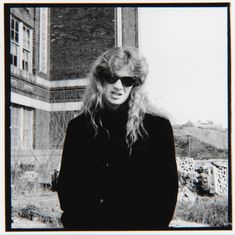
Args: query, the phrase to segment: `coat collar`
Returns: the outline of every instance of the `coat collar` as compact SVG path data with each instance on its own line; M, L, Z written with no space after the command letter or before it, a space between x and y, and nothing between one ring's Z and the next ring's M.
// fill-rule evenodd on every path
M110 131L115 129L116 131L119 127L120 128L120 132L124 127L126 130L126 125L128 117L128 109L129 111L128 101L125 102L125 103L120 106L117 110L110 110L109 108L105 107L101 110L100 111L98 115L103 127L109 129Z

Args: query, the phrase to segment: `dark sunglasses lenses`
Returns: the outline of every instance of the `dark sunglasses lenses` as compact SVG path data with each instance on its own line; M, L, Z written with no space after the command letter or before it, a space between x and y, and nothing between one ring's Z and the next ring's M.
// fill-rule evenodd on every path
M123 77L122 76L121 81L123 85L128 87L129 86L133 86L135 83L136 82L134 78L130 77Z
M121 77L113 76L115 77L110 76L105 78L106 82L110 83L111 84L112 84L119 80L120 79L123 85L123 86L130 87L128 86L133 86L135 83L136 82L134 78L132 77Z

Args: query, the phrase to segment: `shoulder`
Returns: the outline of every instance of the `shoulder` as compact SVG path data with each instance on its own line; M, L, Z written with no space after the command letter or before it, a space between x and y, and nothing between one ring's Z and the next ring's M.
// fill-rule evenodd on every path
M171 136L173 136L173 129L171 123L169 119L165 117L153 114L146 113L145 115L144 122L144 127L150 136L156 136L156 135L160 137Z
M85 129L89 126L90 122L89 118L83 113L80 114L69 122L68 125L68 129L77 129L75 130L80 129L78 130Z
M85 114L84 113L80 113L78 116L70 120L69 125L74 125L78 124L82 122L85 122L87 118Z
M150 113L146 113L144 118L144 122L149 125L150 123L150 125L165 126L171 126L171 124L168 118L155 114Z

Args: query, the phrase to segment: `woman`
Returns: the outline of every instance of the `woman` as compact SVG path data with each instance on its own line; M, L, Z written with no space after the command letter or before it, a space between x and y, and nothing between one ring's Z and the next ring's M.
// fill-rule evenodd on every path
M65 229L82 230L128 230L165 229L169 224L173 215L177 197L178 183L173 136L171 125L167 119L146 111L146 100L143 94L142 89L148 71L146 62L136 48L121 48L117 47L106 52L96 60L90 74L90 83L84 98L84 106L80 115L69 123L65 140L58 184L58 192L61 208L63 212L61 220Z

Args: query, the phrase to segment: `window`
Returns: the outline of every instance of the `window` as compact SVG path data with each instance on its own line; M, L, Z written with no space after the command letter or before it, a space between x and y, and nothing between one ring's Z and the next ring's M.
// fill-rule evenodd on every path
M27 72L31 72L32 62L31 63L32 57L32 30L28 27L22 22L19 21L13 17L11 17L11 27L10 31L11 40L10 57L10 61L12 65L18 68Z
M30 49L30 30L25 26L23 26L23 47L28 50Z
M11 148L14 149L32 149L33 137L33 110L25 107L18 107L14 106L12 107L11 108Z
M28 51L23 49L23 56L22 65L22 69L26 71L29 71L29 52Z
M12 107L11 110L11 144L12 148L18 148L20 145L20 130L21 122L20 117L21 119L20 110L17 108Z
M11 45L11 52L10 56L11 64L17 67L18 63L19 54L19 50L17 49L19 49L17 45L13 43Z
M15 42L16 43L20 42L19 41L19 22L13 18L11 18L11 40Z

